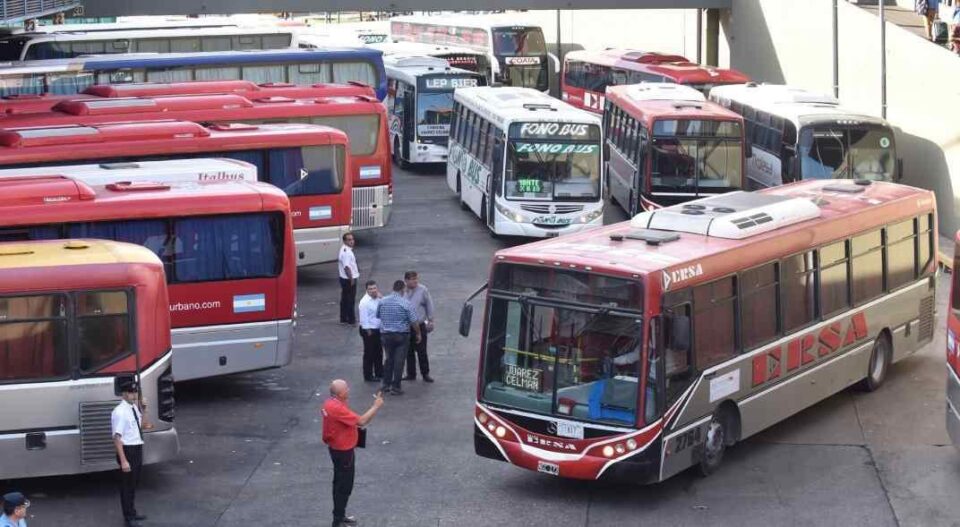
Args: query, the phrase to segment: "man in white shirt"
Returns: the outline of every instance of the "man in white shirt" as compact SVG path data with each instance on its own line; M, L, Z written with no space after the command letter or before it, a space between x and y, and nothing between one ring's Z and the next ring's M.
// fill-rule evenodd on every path
M348 232L343 235L342 239L343 243L341 247L338 259L339 276L341 288L340 311L340 324L356 325L356 315L354 305L356 298L356 286L360 275L353 249L355 242L353 234Z
M127 527L139 527L139 522L147 518L137 513L135 505L135 492L139 482L143 458L142 416L138 401L138 385L132 378L120 384L122 400L114 409L111 415L111 425L118 462L121 470L120 476L121 484L121 502L124 519Z
M381 381L383 373L383 357L380 330L381 321L377 316L381 295L375 281L369 279L365 285L366 291L358 305L360 332L363 342L363 351L362 368L364 380L370 382Z

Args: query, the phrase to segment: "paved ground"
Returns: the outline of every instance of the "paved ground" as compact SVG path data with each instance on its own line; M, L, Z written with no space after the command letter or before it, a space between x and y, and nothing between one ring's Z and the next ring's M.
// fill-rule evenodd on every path
M359 472L350 510L368 527L521 525L546 526L671 525L825 525L918 526L960 525L960 454L950 446L944 429L943 332L934 345L895 366L885 386L873 394L843 392L730 450L720 472L706 479L686 472L661 485L644 487L616 486L553 479L473 455L472 410L479 338L461 339L455 329L460 303L485 277L492 251L508 243L490 238L477 219L460 210L439 174L398 174L396 206L390 228L358 237L361 273L387 283L409 268L418 268L440 306L439 328L429 344L436 384L407 383L404 397L390 397L370 432L370 447L358 454ZM329 525L331 464L319 438L318 410L330 378L343 377L354 383L353 406L365 408L375 387L361 383L359 341L356 330L337 325L337 285L332 265L301 272L299 298L301 311L294 364L286 369L178 385L178 426L183 447L181 459L147 469L139 497L140 509L151 517L148 524L170 526ZM28 493L33 500L31 527L121 525L113 474L0 483L0 491L16 487ZM946 296L941 294L941 328ZM624 218L611 211L611 221Z

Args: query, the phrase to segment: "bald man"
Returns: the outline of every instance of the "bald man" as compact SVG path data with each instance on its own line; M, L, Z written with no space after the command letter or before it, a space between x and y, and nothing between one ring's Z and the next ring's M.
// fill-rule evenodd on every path
M347 406L350 390L348 383L340 378L330 383L330 396L323 405L321 412L323 418L322 429L322 441L328 445L334 468L333 485L333 527L339 527L347 525L356 525L356 517L346 515L346 506L353 488L355 469L355 460L354 451L358 441L358 427L364 427L369 424L383 404L382 392L377 392L374 396L374 404L363 414L358 416Z

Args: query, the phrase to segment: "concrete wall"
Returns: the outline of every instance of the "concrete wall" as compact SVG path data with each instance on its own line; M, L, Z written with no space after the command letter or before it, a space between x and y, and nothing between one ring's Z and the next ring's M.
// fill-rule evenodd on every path
M576 49L602 49L606 47L622 47L681 54L694 61L697 55L696 9L648 10L631 9L627 10L561 10L560 15L561 23L560 28L561 40L566 50L568 43ZM523 19L542 26L548 45L555 47L557 28L557 11L530 11L522 14ZM729 65L729 50L725 36L721 34L719 53L720 66Z
M899 154L904 163L904 183L933 190L937 195L941 230L949 236L960 227L960 60L948 51L891 24L887 24L887 119L898 128L897 139ZM795 85L830 93L832 89L831 0L806 0L802 2L785 2L781 0L734 0L732 13L724 22L729 41L731 65L759 80ZM845 105L876 115L881 113L879 18L842 0L838 5L839 33L840 98Z

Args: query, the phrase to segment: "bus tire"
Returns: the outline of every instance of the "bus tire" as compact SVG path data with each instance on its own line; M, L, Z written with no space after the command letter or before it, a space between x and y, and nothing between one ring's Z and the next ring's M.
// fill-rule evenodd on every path
M869 392L877 390L883 383L888 373L892 359L892 347L888 333L884 330L876 339L872 348L866 377L857 385L861 390Z
M733 445L739 433L735 429L739 420L735 407L731 408L732 403L725 403L717 408L708 425L703 445L699 468L701 475L708 476L717 471L721 465L726 448Z

